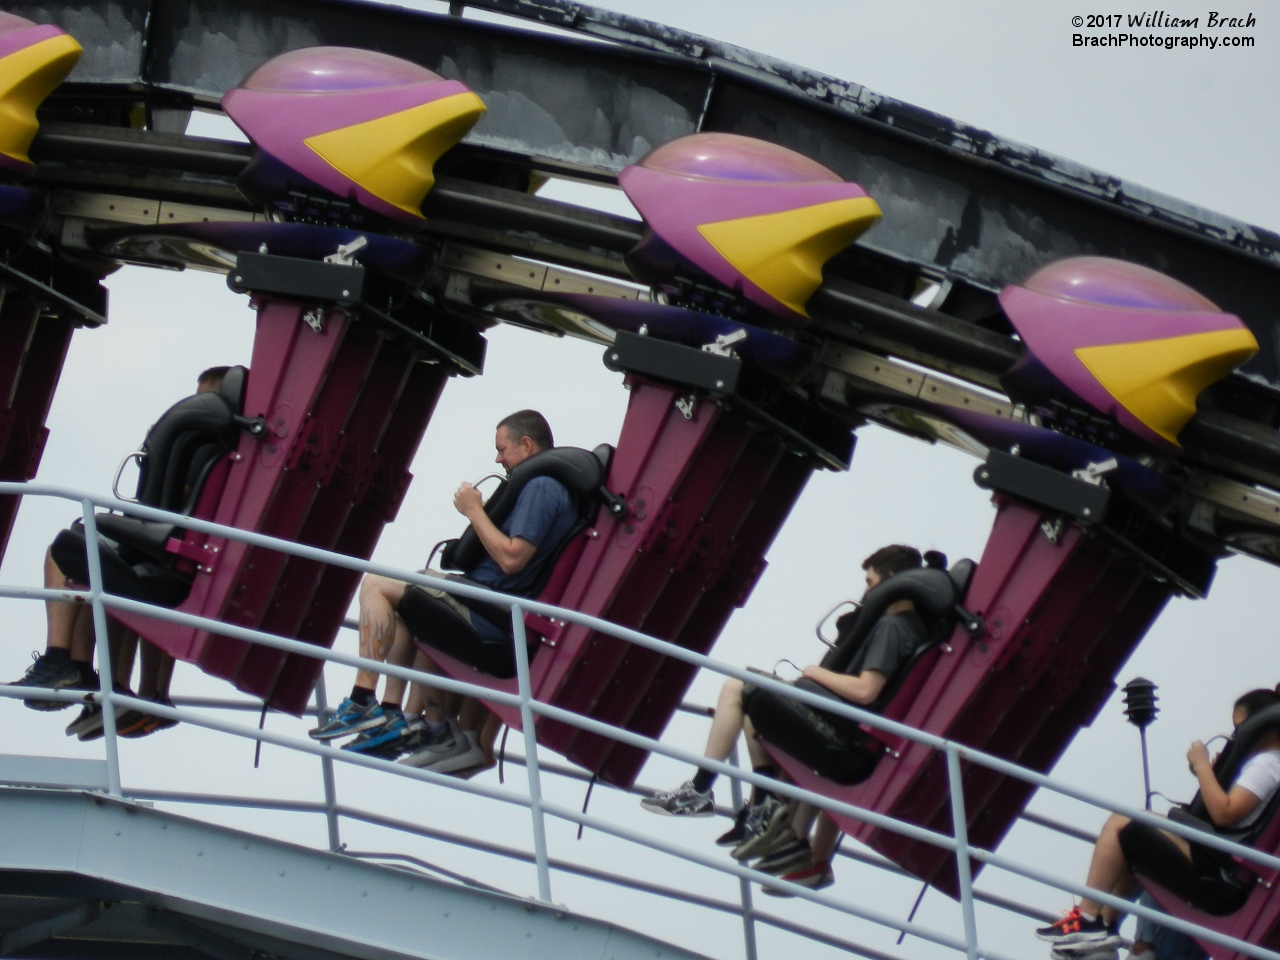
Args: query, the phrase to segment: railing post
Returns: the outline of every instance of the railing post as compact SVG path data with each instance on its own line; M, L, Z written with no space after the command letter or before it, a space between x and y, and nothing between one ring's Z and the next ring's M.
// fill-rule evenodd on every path
M756 934L751 885L749 881L740 877L739 882L742 913L745 960L757 960ZM730 780L731 798L735 812L741 809L743 802L741 782L735 778ZM730 754L729 763L735 767L739 767L739 755L736 742Z
M532 694L525 626L521 607L513 604L511 611L521 717L525 745L526 767L531 806L533 841L540 900L550 903L551 898L547 849L534 716L530 704Z
M967 832L967 819L963 794L963 785L959 755L954 747L948 746L945 751L950 792L953 833L956 843L956 862L961 905L965 934L967 960L977 960L978 954L976 923L973 901L972 881Z
M82 506L90 587L91 603L100 681L99 691L102 711L109 794L117 797L122 796L113 694L113 672L105 606L102 600L103 588L101 560L98 550L98 538L94 506L91 500L83 499Z
M334 771L333 760L326 756L321 758L322 772L329 845L331 852L338 852L341 847L337 812L336 785ZM328 710L325 677L322 668L315 690L315 697L318 724L323 726L328 720L330 715Z

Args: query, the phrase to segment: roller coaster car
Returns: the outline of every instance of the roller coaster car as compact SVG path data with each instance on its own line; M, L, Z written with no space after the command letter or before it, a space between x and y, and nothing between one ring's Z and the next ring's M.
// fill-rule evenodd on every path
M564 485L578 504L578 521L539 565L537 577L521 595L537 598L557 571L560 558L565 555L575 562L585 542L583 535L593 523L604 498L624 509L623 501L610 495L603 485L614 448L604 443L591 451L566 446L539 452L516 466L485 503L485 513L499 526L510 513L524 487L536 477L551 477ZM510 609L481 601L459 598L471 611L504 632L505 641L482 636L473 626L446 603L421 591L410 591L398 610L419 646L432 658L448 657L498 679L508 679L516 675ZM466 572L488 557L473 527L469 525L459 539L447 543L440 562L444 569ZM467 578L453 575L449 578L468 583ZM531 655L539 649L536 643L530 647ZM532 618L534 626L542 619Z
M710 397L632 374L627 381L631 391L627 415L602 488L611 492L589 526L569 541L537 598L639 630L699 652L710 650L733 609L744 604L765 565L763 556L814 468L814 457L802 454L776 432ZM691 684L695 669L690 665L576 625L525 614L527 635L537 652L531 663L531 692L542 701L649 736L659 736ZM648 753L545 718L536 718L538 741L613 784L631 785ZM514 694L509 653L488 666L509 674L498 678L449 653L442 642L432 639L429 653L449 676ZM489 707L509 726L520 728L519 711L492 702ZM508 612L493 612L493 622L501 625Z
M960 606L976 567L971 560L960 560L948 571L929 569L903 571L869 591L856 612L842 620L839 638L820 666L844 674L887 608L898 601L910 600L926 625L927 635L907 663L888 681L875 702L865 708L895 719L914 701L942 642L949 637L959 616L972 625L977 620ZM887 748L877 730L758 688L745 699L744 706L757 734L785 770L797 765L840 785L860 784L869 777ZM800 681L801 688L844 702L839 697L812 681Z
M1041 502L1015 497L1001 488L1018 486L981 467L995 484L997 516L986 549L964 595L963 608L974 616L914 663L897 692L883 705L883 714L915 728L1044 772L1050 770L1080 728L1088 724L1115 688L1114 677L1179 583L1203 593L1212 577L1215 559L1155 524L1119 533L1101 523L1072 521L1070 497L1045 494L1049 487L1034 482L1029 489ZM871 767L854 752L840 758L846 765L824 776L817 766L777 752L780 763L797 784L841 801L945 833L951 830L947 773L941 755L926 746L877 731L874 738L885 746ZM970 841L988 848L997 846L1031 795L1031 786L983 767L965 764L963 786ZM946 850L835 814L840 828L946 893L958 895L954 859ZM1061 475L1067 495L1099 487ZM834 775L859 780L840 785Z
M198 393L174 404L152 427L139 450L127 458L137 458L139 473L136 503L208 520L225 484L231 456L241 428L253 429L257 424L240 416L249 371L237 366L227 373L218 391ZM197 564L183 555L186 532L173 524L101 512L96 518L104 584L107 592L171 608L187 599ZM50 549L55 562L68 579L85 585L89 582L84 524L79 521L57 535Z
M1133 821L1120 832L1120 842L1131 867L1140 880L1170 914L1269 949L1280 946L1280 891L1275 883L1280 872L1193 842L1190 861L1161 831ZM1188 806L1172 808L1170 819L1275 856L1280 853L1280 792L1273 793L1254 823L1241 829L1223 828L1212 825L1199 792ZM1228 789L1260 738L1280 730L1280 706L1272 706L1243 722L1214 764L1215 778ZM1227 947L1206 942L1201 945L1216 960L1244 960L1244 956Z

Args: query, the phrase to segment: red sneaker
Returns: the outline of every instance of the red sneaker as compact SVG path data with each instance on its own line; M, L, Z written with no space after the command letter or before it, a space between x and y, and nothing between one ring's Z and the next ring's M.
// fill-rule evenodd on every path
M822 889L834 884L834 876L829 860L819 863L793 870L781 876L780 879L811 889ZM795 896L792 892L779 888L765 886L764 892L770 896L787 897Z

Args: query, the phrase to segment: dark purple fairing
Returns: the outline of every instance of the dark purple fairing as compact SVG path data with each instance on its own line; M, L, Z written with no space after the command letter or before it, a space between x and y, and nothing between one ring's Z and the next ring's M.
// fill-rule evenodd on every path
M258 298L258 324L243 414L267 419L269 437L263 441L243 434L238 448L207 486L195 514L232 526L367 559L385 523L393 519L412 475L407 472L448 374L447 366L418 364L402 344L391 343L368 325L353 325L345 310L328 309L319 335L302 320L305 305ZM331 646L358 583L359 574L189 531L180 555L202 558L190 595L178 610ZM118 618L177 658L189 661L281 710L300 715L310 696L322 662L122 612Z
M997 519L963 606L984 618L985 631L973 639L960 629L935 653L920 660L884 714L916 728L979 749L1041 772L1050 771L1080 728L1090 723L1115 688L1114 677L1168 600L1172 589L1108 539L1065 525L1052 543L1040 525L1056 518L1040 510L997 495ZM884 734L874 735L888 746L869 780L841 788L771 750L798 784L838 800L949 834L952 830L947 776L942 755L926 747ZM964 764L964 792L970 843L989 849L998 846L1035 788L982 767ZM952 895L958 895L954 856L949 851L836 815L841 828L907 870ZM1166 561L1212 571L1212 559L1171 543Z
M688 421L674 405L682 391L632 376L628 411L612 462L607 487L625 496L630 512L619 522L602 509L594 526L567 548L539 599L603 618L704 653L710 650L732 611L744 604L765 565L763 557L811 474L812 462L787 450L776 437L705 398ZM528 616L525 625L544 640L531 665L532 690L540 700L652 737L660 736L691 683L696 668L592 631ZM538 719L537 740L612 784L630 787L648 754L560 723ZM494 689L515 691L516 680L497 680L434 650L432 655L450 675ZM520 729L519 711L489 704L505 723Z
M41 304L12 291L0 303L0 397L8 400L0 410L0 480L21 482L35 478L48 434L45 423L73 332L72 324L66 319L41 315ZM21 499L17 497L0 497L0 558L3 557Z

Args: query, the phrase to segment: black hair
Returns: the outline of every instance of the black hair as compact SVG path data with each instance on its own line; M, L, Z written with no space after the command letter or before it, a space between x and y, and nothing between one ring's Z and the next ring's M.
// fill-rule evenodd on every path
M220 388L223 380L232 367L229 366L216 366L207 369L200 374L197 381L198 385L207 382L212 383L212 389L217 390Z
M1233 710L1238 709L1244 710L1247 719L1262 710L1280 703L1280 695L1275 690L1263 689L1256 689L1248 692L1238 698L1234 705Z
M922 564L922 557L919 551L909 546L897 544L883 547L874 552L863 561L862 570L874 570L884 580L902 571L920 568Z
M511 439L518 443L523 437L528 437L539 451L550 449L554 444L551 428L543 415L537 411L526 409L511 414L501 420L496 427L506 430Z

